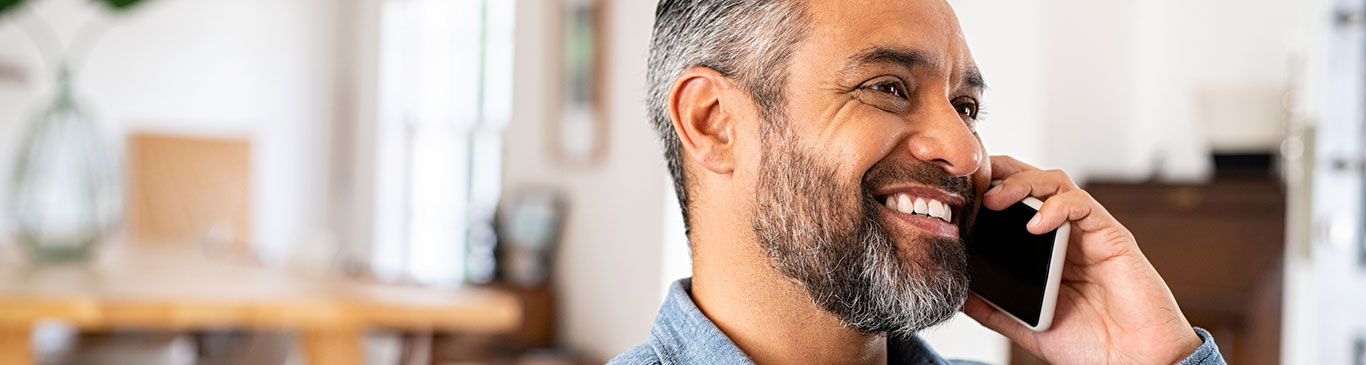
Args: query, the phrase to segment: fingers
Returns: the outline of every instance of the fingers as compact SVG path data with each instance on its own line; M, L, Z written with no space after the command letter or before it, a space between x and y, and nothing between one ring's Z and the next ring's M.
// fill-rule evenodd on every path
M1079 188L1067 174L1059 170L1041 170L1007 156L992 156L993 179L1003 179L999 185L989 190L983 198L983 206L993 210L1001 210L1031 195L1044 201L1034 219L1029 222L1028 229L1031 233L1040 234L1056 229L1064 222L1073 220L1074 228L1089 231L1097 230L1114 223L1106 211L1085 191Z
M1058 228L1064 222L1073 221L1075 228L1084 231L1091 230L1095 225L1096 219L1090 219L1093 212L1103 209L1085 190L1077 189L1057 194L1045 200L1034 217L1027 225L1028 231L1034 234L1043 234Z
M1000 184L987 192L983 199L983 205L992 210L1001 210L1030 196L1045 200L1058 193L1080 189L1064 172L1057 170L1028 170L1007 176Z
M1028 328L1011 318L1007 315L983 301L975 294L971 294L967 299L961 311L966 314L980 324L1011 339L1013 341L1023 345L1031 332Z
M1058 170L1041 171L1006 156L992 156L994 178L1004 177L1001 183L987 192L981 201L984 208L1001 211L1031 195L1043 201L1036 214L1026 225L1026 229L1033 234L1044 234L1058 228L1065 222L1071 222L1074 237L1080 234L1099 233L1091 244L1074 245L1069 248L1079 250L1081 255L1070 257L1085 262L1095 262L1134 252L1137 247L1130 233L1098 202L1088 193L1080 188L1064 173Z

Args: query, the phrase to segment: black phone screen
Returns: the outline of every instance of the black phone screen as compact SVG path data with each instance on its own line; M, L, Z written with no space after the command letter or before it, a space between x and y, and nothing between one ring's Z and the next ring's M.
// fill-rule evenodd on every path
M1030 234L1025 226L1037 211L1022 203L1017 203L1001 211L993 211L984 207L980 209L972 230L966 241L971 290L1001 308L1033 326L1037 326L1043 303L1056 231L1040 235Z

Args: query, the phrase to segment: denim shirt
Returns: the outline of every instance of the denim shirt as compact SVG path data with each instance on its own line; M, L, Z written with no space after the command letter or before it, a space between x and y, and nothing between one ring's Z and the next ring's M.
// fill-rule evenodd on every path
M647 343L633 348L611 360L607 364L753 364L752 360L709 320L697 307L690 297L691 279L682 279L672 284L668 295L657 315ZM936 353L920 338L914 337L908 340L888 340L888 364L977 364L974 362L945 360ZM1196 351L1183 360L1181 364L1213 365L1225 363L1209 333L1197 327L1195 331L1203 343Z

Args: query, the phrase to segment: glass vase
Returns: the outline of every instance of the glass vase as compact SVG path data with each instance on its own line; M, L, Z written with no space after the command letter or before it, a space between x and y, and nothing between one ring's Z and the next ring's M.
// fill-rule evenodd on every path
M10 198L11 225L16 237L26 247L31 261L38 263L85 260L120 217L123 202L122 175L116 151L107 144L91 118L82 109L74 98L70 73L63 67L58 76L58 91L54 102L31 121L17 154Z

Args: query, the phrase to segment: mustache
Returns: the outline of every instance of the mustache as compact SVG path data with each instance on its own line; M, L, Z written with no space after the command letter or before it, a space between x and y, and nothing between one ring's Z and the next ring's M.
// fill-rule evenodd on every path
M871 191L875 188L900 182L913 181L924 185L941 189L948 192L957 194L965 199L964 206L969 207L975 207L976 201L975 189L969 177L948 175L942 168L926 163L912 164L905 164L883 161L872 166L865 175L863 181L863 192L865 197L872 197Z

